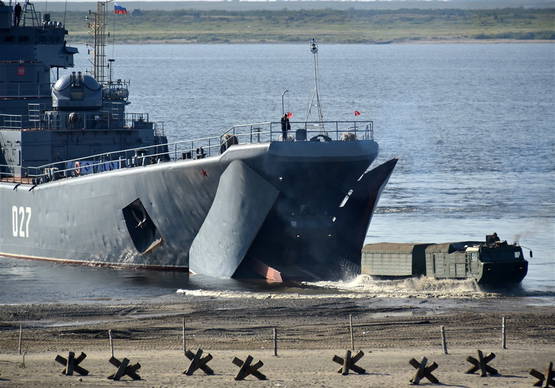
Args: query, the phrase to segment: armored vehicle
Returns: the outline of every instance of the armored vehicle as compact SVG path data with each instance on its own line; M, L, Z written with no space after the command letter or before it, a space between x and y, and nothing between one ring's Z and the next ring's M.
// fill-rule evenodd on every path
M505 241L500 241L496 234L486 236L486 242L472 241L454 242L438 244L390 243L369 244L365 245L362 251L362 273L374 276L393 277L427 276L437 279L474 279L480 284L494 284L498 285L520 283L527 274L528 264L524 257L522 248L517 244L509 244Z
M127 113L128 83L111 78L111 61L105 59L106 3L98 3L96 12L89 13L89 26L95 34L91 50L93 67L89 73L76 72L59 77L50 88L50 71L71 67L77 50L66 44L64 25L34 11L33 3L25 2L21 21L14 20L14 8L9 4L0 4L0 256L105 266L184 270L216 277L260 276L274 280L339 278L346 271L359 271L362 245L375 207L397 161L393 159L370 169L378 154L371 121L324 121L320 108L317 121L267 122L237 125L219 135L168 142L161 125L151 122L147 113ZM316 75L318 46L312 41Z

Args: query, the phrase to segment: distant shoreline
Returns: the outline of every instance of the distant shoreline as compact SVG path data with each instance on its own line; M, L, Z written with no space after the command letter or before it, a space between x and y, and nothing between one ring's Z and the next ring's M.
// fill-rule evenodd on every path
M555 40L535 39L522 40L516 39L445 39L437 40L429 39L427 40L399 40L388 42L330 42L325 42L325 44L344 45L418 45L451 44L544 44L555 44ZM183 39L166 39L156 40L150 39L148 40L126 40L116 41L116 45L133 45L142 44L146 45L165 44L171 45L174 44L197 44L210 45L227 44L231 45L238 44L250 44L255 45L262 44L283 45L281 44L303 45L307 42L291 41L254 41L250 40L202 42ZM68 43L73 44L85 44L86 40L73 40L69 39Z
M120 43L136 43L140 44L157 43L173 44L196 43L306 43L315 36L322 44L386 44L459 43L536 42L555 41L555 8L545 9L505 9L494 10L419 10L409 9L384 11L372 10L337 10L325 9L321 10L277 11L204 11L200 10L156 11L130 10L128 15L109 15L107 23L110 34L109 42L114 39ZM68 40L82 42L89 39L89 31L84 24L86 14L81 12L51 14L52 20L63 20L66 28L70 33Z

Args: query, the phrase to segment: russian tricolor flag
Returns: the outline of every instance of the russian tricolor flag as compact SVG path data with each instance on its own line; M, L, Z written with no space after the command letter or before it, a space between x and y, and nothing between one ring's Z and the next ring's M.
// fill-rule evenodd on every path
M118 3L114 3L114 13L117 14L127 14L128 12L126 8L124 7L119 5Z

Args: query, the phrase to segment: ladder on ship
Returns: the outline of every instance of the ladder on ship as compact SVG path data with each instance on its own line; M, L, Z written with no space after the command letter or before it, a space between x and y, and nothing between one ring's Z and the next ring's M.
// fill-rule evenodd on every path
M41 104L33 103L29 103L28 106L28 116L29 126L34 129L38 129L40 127L40 123L41 113L42 109Z
M29 26L36 27L40 26L40 22L39 15L36 11L34 4L29 2L30 1L26 1L23 5L22 16L23 16L22 21L22 25L25 26ZM32 23L28 24L28 19Z

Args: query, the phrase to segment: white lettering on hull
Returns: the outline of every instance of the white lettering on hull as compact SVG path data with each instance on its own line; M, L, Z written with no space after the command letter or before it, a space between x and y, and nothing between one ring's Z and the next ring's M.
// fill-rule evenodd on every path
M32 215L32 210L30 207L16 206L12 206L12 233L13 237L28 238L29 236L29 228Z

